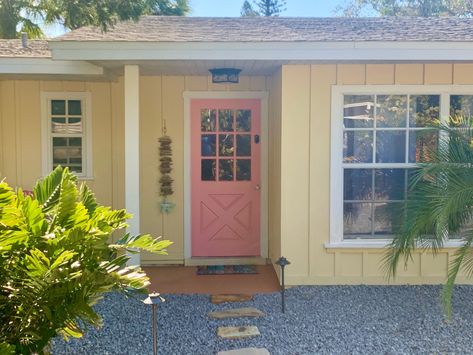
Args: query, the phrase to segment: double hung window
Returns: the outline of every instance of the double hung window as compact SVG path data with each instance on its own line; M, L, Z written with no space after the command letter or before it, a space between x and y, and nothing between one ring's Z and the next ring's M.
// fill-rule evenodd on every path
M354 240L387 240L393 237L393 229L398 221L409 183L418 163L429 162L429 154L437 149L440 137L438 130L432 127L435 123L444 122L451 117L465 116L470 117L473 110L473 94L451 92L443 89L436 91L434 87L394 87L335 87L333 93L331 191L331 242L338 242ZM454 119L448 122L456 124Z
M43 110L43 174L46 174L58 166L68 167L71 171L75 173L80 177L89 177L91 173L89 120L90 120L88 95L85 93L43 93Z

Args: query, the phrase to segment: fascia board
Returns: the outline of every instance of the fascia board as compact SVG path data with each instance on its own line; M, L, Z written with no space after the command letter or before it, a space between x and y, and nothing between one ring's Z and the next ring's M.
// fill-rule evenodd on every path
M0 58L0 74L46 74L69 75L104 75L104 68L86 62L80 61L53 60L48 58Z
M445 61L468 61L473 60L473 42L266 42L262 43L248 42L133 42L117 41L113 42L89 41L54 41L49 43L53 58L59 60L120 60L124 61L143 60L292 60L296 61L307 60L336 61Z

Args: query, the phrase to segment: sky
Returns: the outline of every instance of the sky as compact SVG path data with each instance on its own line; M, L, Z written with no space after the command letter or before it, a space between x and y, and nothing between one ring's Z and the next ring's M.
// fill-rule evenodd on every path
M286 6L287 10L280 14L283 16L329 17L334 16L335 10L337 6L346 2L345 0L286 0ZM244 0L190 0L190 4L192 9L190 16L221 16L236 17L240 15L240 11L243 4Z

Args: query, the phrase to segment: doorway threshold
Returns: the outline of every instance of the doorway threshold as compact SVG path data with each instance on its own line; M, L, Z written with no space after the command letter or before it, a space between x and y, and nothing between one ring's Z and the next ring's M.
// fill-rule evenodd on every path
M200 266L223 265L265 265L269 263L267 258L259 257L194 257L185 259L184 264L186 266Z

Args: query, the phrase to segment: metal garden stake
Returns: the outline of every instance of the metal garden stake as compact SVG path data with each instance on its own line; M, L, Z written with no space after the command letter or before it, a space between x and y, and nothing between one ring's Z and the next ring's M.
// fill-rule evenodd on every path
M156 293L152 293L142 302L144 303L152 306L152 320L153 342L153 355L157 355L157 348L158 344L157 333L157 305L160 303L165 302L165 298L161 297L159 293L155 292Z
M284 274L285 266L289 265L290 263L285 257L281 256L275 263L281 267L281 295L282 309L282 313L285 313L285 283Z

